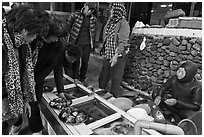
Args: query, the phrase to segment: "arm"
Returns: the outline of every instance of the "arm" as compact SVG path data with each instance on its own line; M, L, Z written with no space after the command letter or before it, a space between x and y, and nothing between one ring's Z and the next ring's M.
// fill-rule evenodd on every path
M156 95L162 97L166 92L168 90L171 88L173 82L176 78L176 76L173 76L165 82L160 88L157 92Z
M155 104L158 105L159 105L161 101L163 96L168 89L170 89L171 86L173 82L176 78L176 76L173 76L168 80L161 86L159 90L152 93L152 97L154 101Z
M62 61L58 60L61 61L57 63L54 68L54 78L57 90L58 94L65 92L64 91L63 76L63 68L62 63L59 63Z
M93 49L95 46L95 42L96 34L97 24L97 20L93 15L90 20L90 28L92 40L91 42L94 42L92 43L93 45Z
M70 33L72 26L75 20L75 13L73 13L68 17L67 22L68 27L67 25L68 29L69 34Z
M117 59L119 56L120 55L125 51L125 46L127 46L129 38L130 29L129 25L127 21L122 21L119 27L119 30L117 34L116 35L116 42L118 45L118 47L116 49L115 54L110 61L111 65L112 68L117 62ZM117 32L117 29L116 30Z
M186 103L182 101L178 100L177 101L175 105L175 108L182 109L188 109L192 110L197 111L201 108L200 107L202 100L202 88L198 88L198 87L194 89L193 88L192 94L193 98L192 96L192 103Z
M119 31L118 34L119 32L118 37L118 51L117 49L116 53L121 54L122 54L123 50L124 52L125 46L127 46L129 38L130 30L130 29L129 25L127 21L123 21L121 24L120 29L119 27Z

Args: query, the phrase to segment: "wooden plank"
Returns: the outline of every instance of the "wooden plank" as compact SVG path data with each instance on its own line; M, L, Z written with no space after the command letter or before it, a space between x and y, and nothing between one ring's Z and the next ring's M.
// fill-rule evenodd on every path
M67 84L69 85L64 85L64 89L67 89L76 87L76 85L74 84ZM57 88L55 86L52 92L57 92Z
M115 120L121 118L121 114L120 113L116 113L114 114L113 114L104 118L101 119L89 124L90 125L86 125L91 129L94 130L95 129L102 126Z
M76 85L88 93L92 93L92 91L83 85L79 84ZM65 76L63 77L72 82L74 82L74 80L70 77L64 74L63 76Z
M46 118L40 110L40 114L42 118L42 122L44 127L47 131L49 135L56 135L56 133L51 126Z
M63 77L70 81L74 83L74 80L70 77L67 75L63 74Z
M95 97L93 96L82 96L84 97L77 98L72 100L72 102L71 106L75 105L88 101L95 99Z
M92 91L83 85L80 84L76 85L85 91L90 94L94 92Z
M80 124L72 126L82 135L90 135L94 133L88 126L83 123Z

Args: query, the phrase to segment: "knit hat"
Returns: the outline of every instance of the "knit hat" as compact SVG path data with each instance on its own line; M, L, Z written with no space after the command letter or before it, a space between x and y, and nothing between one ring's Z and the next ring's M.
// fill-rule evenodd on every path
M198 70L198 68L197 64L193 63L195 62L189 61L184 62L186 63L180 64L182 65L180 67L184 68L186 72L186 76L185 74L184 78L180 79L180 81L185 82L191 81L195 76Z
M112 10L113 8L113 20L116 21L117 21L123 17L126 17L126 10L123 4L119 2L113 2L113 4L112 2L110 6L111 8Z

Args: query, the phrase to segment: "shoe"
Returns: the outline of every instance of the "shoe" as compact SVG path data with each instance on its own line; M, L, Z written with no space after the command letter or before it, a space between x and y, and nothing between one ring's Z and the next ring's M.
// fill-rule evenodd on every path
M9 135L18 135L19 133L22 128L22 124L18 126L15 126L13 124L10 130Z
M108 99L112 97L113 95L107 91L103 89L99 89L99 90L94 91L100 96L105 99Z
M32 135L43 135L42 132L43 131L38 131L40 132L32 133Z

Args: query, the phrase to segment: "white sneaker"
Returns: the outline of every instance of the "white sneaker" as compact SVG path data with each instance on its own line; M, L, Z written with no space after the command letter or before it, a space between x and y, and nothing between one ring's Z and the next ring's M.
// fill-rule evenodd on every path
M13 124L10 130L9 135L18 135L19 133L22 128L22 124L18 126L15 126Z
M42 132L43 131L39 131L39 132L34 133L31 135L43 135Z

